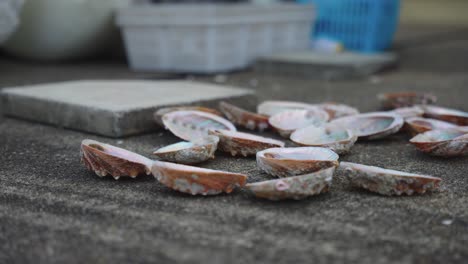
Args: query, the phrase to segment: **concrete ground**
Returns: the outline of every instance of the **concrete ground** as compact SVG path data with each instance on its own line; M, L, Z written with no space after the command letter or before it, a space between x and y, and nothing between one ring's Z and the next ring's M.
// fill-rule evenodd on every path
M178 141L167 131L117 140L5 117L0 124L0 263L107 263L111 262L150 263L427 263L468 263L468 158L445 159L426 156L416 151L408 142L408 136L402 133L380 141L358 143L342 160L437 176L443 178L442 191L432 194L408 197L384 197L352 188L341 174L337 174L330 193L300 201L272 202L256 199L241 189L231 194L211 197L194 197L169 190L150 177L116 181L110 178L98 178L79 163L79 144L86 137L114 144L149 156L153 148ZM330 82L287 79L280 76L259 76L249 71L228 74L226 83L242 86L256 90L260 100L269 99L299 100L308 102L335 101L357 106L361 111L371 111L379 108L375 95L380 92L406 90L429 91L438 96L440 104L468 111L468 28L402 27L395 45L401 57L401 64L397 69L362 80ZM134 79L187 78L214 82L214 76L191 76L142 73L131 73L123 62L81 62L73 64L38 64L3 58L0 62L0 87L76 79ZM221 169L249 174L249 183L270 178L257 169L254 158L235 158L219 153L215 160L205 163L203 167Z

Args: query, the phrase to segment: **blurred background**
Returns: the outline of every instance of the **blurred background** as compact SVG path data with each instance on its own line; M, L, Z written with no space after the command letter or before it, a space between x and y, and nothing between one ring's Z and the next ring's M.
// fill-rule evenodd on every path
M127 58L130 68L137 71L159 71L213 73L242 69L250 66L259 57L280 52L310 49L322 53L338 53L344 51L359 53L380 53L398 48L399 43L395 41L395 32L411 39L419 38L421 42L441 41L441 39L427 39L426 30L431 27L429 36L441 34L449 28L455 30L468 26L468 17L464 14L468 7L468 0L407 0L403 1L393 0L299 0L295 1L261 0L244 1L240 0L135 0L103 0L99 1L85 0L1 0L0 5L0 37L3 55L10 59L37 62L66 62L88 59L105 58L123 61ZM225 48L239 61L231 63L225 62ZM191 56L190 49L202 54L213 62ZM314 8L292 10L290 6L304 4ZM188 61L192 66L180 67L181 60ZM207 7L219 6L218 11L209 11ZM178 43L173 50L162 47ZM288 3L289 7L276 5L281 2ZM277 42L284 42L283 46L273 47ZM416 26L427 26L420 29L412 30ZM413 33L409 36L404 34L409 30ZM180 55L175 50L185 50ZM209 27L215 31L208 34ZM231 43L226 46L222 41Z

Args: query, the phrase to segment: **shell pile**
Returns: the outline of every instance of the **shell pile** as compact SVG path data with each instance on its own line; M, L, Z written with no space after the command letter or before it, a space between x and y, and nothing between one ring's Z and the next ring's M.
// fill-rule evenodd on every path
M451 157L468 155L468 112L431 105L436 102L437 97L426 93L401 92L378 95L383 107L391 111L361 113L355 108L342 104L328 102L316 104L287 101L266 101L257 106L257 112L252 112L228 102L221 102L218 110L200 106L182 106L159 109L154 115L155 121L184 141L161 147L153 152L156 161L127 150L93 140L83 140L81 147L81 159L88 169L102 177L108 175L118 179L122 177L135 177L142 174L151 174L162 184L173 190L194 195L213 195L232 192L235 188L245 188L257 197L271 200L302 199L330 191L336 169L346 175L352 185L382 195L406 195L421 194L439 189L441 178L347 162L339 162L340 156L351 152L355 143L364 140L381 140L401 131L406 131L413 137L409 142L422 152L434 156ZM215 158L215 151L222 151L234 156L256 156L257 168L275 179L247 183L247 175L192 166ZM253 132L239 132L235 125ZM269 130L268 134L261 135L265 130ZM286 143L281 137L289 139Z

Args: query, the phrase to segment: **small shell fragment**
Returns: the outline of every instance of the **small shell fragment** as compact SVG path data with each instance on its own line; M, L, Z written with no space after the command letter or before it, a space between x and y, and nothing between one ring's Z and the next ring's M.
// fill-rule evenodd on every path
M280 113L284 111L295 110L302 110L310 108L315 108L316 106L309 104L300 102L286 101L265 101L263 102L257 106L257 113L268 116L272 116L276 114Z
M419 150L430 155L446 157L464 156L468 155L468 130L465 126L464 128L459 128L439 130L433 130L422 133L417 135L410 140L410 144L411 143Z
M338 166L338 160L339 156L334 152L326 148L312 147L298 147L296 148L271 148L257 153L256 158L258 167L267 173L274 176L281 177L287 177L311 173L326 168Z
M263 198L275 201L279 200L290 199L300 200L311 196L321 194L329 191L329 187L331 186L335 167L331 167L326 169L312 173L310 173L303 175L279 179L265 181L247 184L246 188L255 194L256 197Z
M329 116L327 112L319 108L309 108L306 110L290 110L281 112L269 118L269 122L272 127L277 130L280 135L284 137L289 138L292 132L298 129L312 125L319 126L325 123L329 120Z
M457 126L452 123L447 122L429 118L416 117L412 117L405 120L405 124L407 129L411 134L415 135L421 133L423 133L430 130L441 130L446 129L457 128Z
M329 114L330 120L346 116L356 115L360 113L357 109L347 105L329 102L330 103L324 103L316 105L318 107L324 110Z
M215 130L208 132L212 135L219 137L220 141L219 140L218 148L223 151L229 153L233 156L241 155L245 156L254 155L259 151L270 148L275 147L284 147L284 142L273 139L246 133L224 130Z
M173 163L158 161L154 161L152 168L152 173L159 182L170 188L178 191L195 195L199 194L206 195L215 195L222 192L229 193L236 187L243 187L246 182L247 176L242 174L201 168Z
M82 140L80 154L82 163L90 170L95 172L98 176L103 177L109 175L117 179L121 177L130 177L134 178L141 174L150 174L151 165L153 161L145 157L133 152L107 144L89 139Z
M440 178L435 177L404 172L359 164L347 162L340 162L340 169L343 169L347 173L347 177L350 181L352 185L369 190L369 191L389 196L394 195L411 195L415 193L420 194L437 189L441 180Z
M333 120L331 123L333 124L337 124L352 130L358 137L360 139L372 140L377 139L383 138L394 133L398 132L403 125L404 121L402 117L398 115L392 113L384 112L375 112L350 116L349 116Z
M332 150L338 154L344 154L348 153L351 147L353 146L357 139L357 137L352 130L343 127L339 125L329 123L319 127L311 126L299 129L295 131L291 134L290 139L297 144L304 146L311 146L328 148Z
M397 92L395 93L386 93L378 94L377 97L381 102L384 109L391 109L405 107L410 107L416 105L421 105L432 104L437 101L437 97L432 94L427 93L405 92Z
M222 129L236 131L235 126L229 121L219 116L204 112L198 111L175 111L163 115L162 119L165 126L175 135L183 140L192 141L202 138L208 135L208 131L212 129Z
M468 112L461 111L453 109L435 106L423 106L424 114L425 117L427 117L453 123L462 126L468 126Z
M415 117L422 117L423 113L424 115L424 110L419 106L415 106L411 107L407 107L397 108L388 112L392 113L397 114L401 116L404 119Z
M236 106L223 101L224 102L220 102L219 107L226 117L235 124L239 125L245 128L252 130L258 130L261 132L269 128L268 116L255 113L245 110Z
M156 123L162 126L164 126L162 119L163 115L171 112L180 111L199 111L208 113L216 115L222 117L222 113L215 109L199 106L179 106L177 107L167 107L158 109L154 114L154 119Z
M184 164L194 164L203 162L211 158L214 158L214 154L217 148L219 138L214 136L207 136L201 139L194 142L181 142L170 145L159 149L152 153L160 159L160 160Z

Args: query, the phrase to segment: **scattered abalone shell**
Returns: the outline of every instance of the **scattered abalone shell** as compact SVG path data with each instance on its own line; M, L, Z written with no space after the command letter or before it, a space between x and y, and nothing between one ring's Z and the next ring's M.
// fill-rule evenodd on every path
M248 111L226 102L221 102L219 105L220 110L222 111L227 118L235 124L239 125L245 128L252 130L256 130L263 131L269 127L268 116L251 112Z
M370 140L379 139L398 132L404 123L403 118L399 115L387 112L375 112L350 116L349 116L333 120L331 123L340 125L346 128L350 129L357 135L359 139L363 139Z
M384 109L391 109L403 107L410 107L416 105L421 105L432 104L437 101L437 97L432 94L427 93L405 92L397 92L393 93L386 93L378 94L377 97L381 102Z
M209 132L212 135L219 137L218 149L231 154L233 156L241 155L245 156L254 155L259 151L270 148L275 147L284 147L284 142L277 140L269 138L259 136L247 133L224 130L214 130Z
M338 166L338 155L330 149L317 147L298 147L296 148L270 148L257 153L256 158L258 167L267 173L274 176L281 177L287 177L306 174L327 168Z
M199 111L208 113L216 115L222 117L222 113L215 109L199 106L179 106L175 107L167 107L158 109L154 114L154 119L159 125L164 126L162 119L163 115L171 112L180 111Z
M405 120L405 124L407 129L410 133L414 135L425 132L431 130L449 129L459 127L451 123L439 120L428 118L417 117L413 117Z
M295 110L302 110L310 108L315 108L316 106L309 104L300 102L286 101L265 101L263 102L257 106L257 113L268 116L272 116L279 113L284 111Z
M203 138L198 139L193 142L179 142L159 149L152 153L160 159L160 160L184 164L194 164L203 162L211 158L214 158L214 154L217 148L219 138L214 136L207 136Z
M205 137L208 133L209 130L221 129L226 130L236 131L235 126L229 121L223 118L216 115L205 112L197 111L175 111L163 115L162 119L165 126L168 129L175 135L180 138L184 140L193 141Z
M445 121L453 123L462 126L468 126L468 112L447 108L435 106L423 106L424 114L425 117L427 117Z
M347 162L340 162L340 169L343 169L351 183L355 186L366 189L370 191L389 196L394 195L403 195L401 194L411 195L415 193L420 194L437 189L441 180L440 178L435 177L404 172L359 164Z
M95 172L98 176L103 177L109 175L117 179L121 177L130 177L134 178L141 174L150 174L151 165L153 161L145 157L133 152L107 144L89 139L82 140L80 153L81 157L81 160L88 169Z
M440 130L431 130L417 135L410 140L410 144L411 143L419 150L430 155L446 157L461 156L468 155L468 129L464 128L456 128Z
M295 130L312 125L319 126L325 123L329 120L329 116L327 112L318 108L309 108L306 110L289 110L281 112L270 117L269 120L270 125L282 136L288 138L294 130Z
M407 107L397 108L388 112L392 113L397 114L401 116L404 119L415 117L422 117L424 113L424 110L419 106L413 106L411 107Z
M315 172L303 175L284 178L253 183L247 184L246 188L255 194L256 197L263 198L276 201L276 200L293 199L297 200L306 198L310 196L321 194L329 191L329 187L331 186L335 168L334 166L329 168Z
M199 194L206 195L214 195L222 192L229 193L235 188L244 186L246 182L247 176L242 174L208 169L160 161L154 161L153 165L151 170L156 179L167 187L178 191L195 195Z
M324 110L329 114L330 120L342 117L347 116L355 115L361 113L357 109L347 105L329 102L330 103L324 103L316 105L318 107Z
M328 123L323 125L319 127L315 126L310 126L296 130L291 134L290 139L297 144L304 146L309 146L322 147L327 148L332 150L338 154L344 154L348 153L351 147L353 146L357 139L357 137L352 130L343 127L339 125L335 124Z

